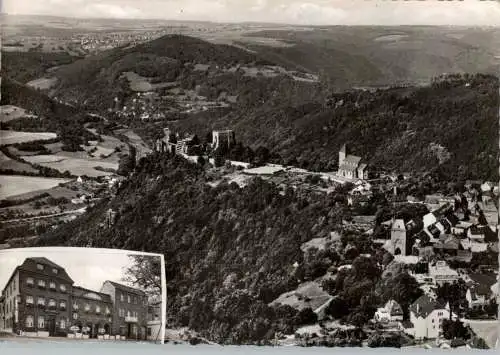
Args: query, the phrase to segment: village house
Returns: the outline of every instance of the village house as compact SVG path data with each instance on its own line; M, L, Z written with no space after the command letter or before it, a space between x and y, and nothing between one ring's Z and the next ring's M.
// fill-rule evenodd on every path
M367 164L361 162L362 158L348 153L348 149L346 144L344 144L339 152L339 156L338 169L337 175L343 177L351 179L368 179Z
M412 304L409 308L411 326L402 327L406 333L418 339L434 339L439 337L442 332L442 323L444 319L450 319L450 311L449 304L442 304L427 295L423 295ZM456 314L452 314L453 319L457 318Z
M468 275L467 276L467 282L468 288L466 294L466 298L470 309L482 309L491 302L491 300L495 298L495 295L492 291L492 287L497 281L497 275L490 273L473 273Z
M401 307L397 302L393 300L389 300L384 307L378 308L375 314L374 319L375 321L383 323L403 321L403 311Z
M445 261L440 260L440 261L429 262L429 276L432 277L433 281L436 285L441 286L446 283L451 284L459 280L459 276L457 271L449 267Z

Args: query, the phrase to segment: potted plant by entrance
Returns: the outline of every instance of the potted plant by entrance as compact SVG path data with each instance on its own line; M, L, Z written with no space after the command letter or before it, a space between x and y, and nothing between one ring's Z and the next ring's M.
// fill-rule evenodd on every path
M67 336L69 338L76 338L76 334L79 330L79 327L75 325L74 325L69 328L69 329L71 333L68 333Z
M85 339L89 339L89 334L87 333L91 330L90 329L88 326L84 326L82 329L83 334L82 338Z
M103 328L99 328L98 331L98 339L104 340L102 339L104 339L105 329Z

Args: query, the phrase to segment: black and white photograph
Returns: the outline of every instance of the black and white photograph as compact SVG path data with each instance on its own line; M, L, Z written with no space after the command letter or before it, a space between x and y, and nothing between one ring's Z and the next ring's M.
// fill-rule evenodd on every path
M495 349L499 338L499 220L500 1L270 0L3 0L1 19L0 184L0 250L3 323L0 334L11 342L26 338L64 338L68 341L128 341L165 342L161 349L210 352L222 345L265 352L291 348L320 353L328 348L471 349ZM67 291L50 297L50 278L34 278L30 287L19 275L60 269ZM19 257L8 250L43 247L76 247L89 252ZM138 256L129 261L127 250L158 255L164 259L164 270ZM122 291L138 301L141 311L116 306ZM75 298L79 307L91 306L93 314L71 312ZM102 260L100 248L124 252ZM159 279L165 279L165 293L159 289Z
M162 292L162 260L161 255L115 250L80 248L48 248L13 249L0 251L0 332L3 337L13 337L19 339L35 339L56 340L67 339L107 341L150 341L162 343L164 335L161 319L163 299Z

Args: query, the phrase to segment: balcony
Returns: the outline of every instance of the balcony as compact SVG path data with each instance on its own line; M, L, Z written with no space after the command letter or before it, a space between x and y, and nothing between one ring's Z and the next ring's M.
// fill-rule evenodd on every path
M46 286L45 282L41 281L40 280L37 284L39 288L44 288L42 289L46 288Z
M130 323L136 323L138 322L138 318L136 317L130 316L126 316L125 318L125 322Z
M36 305L40 308L44 308L47 306L43 303L39 303Z
M49 286L50 289L52 290L56 290L57 289L55 284L51 283Z

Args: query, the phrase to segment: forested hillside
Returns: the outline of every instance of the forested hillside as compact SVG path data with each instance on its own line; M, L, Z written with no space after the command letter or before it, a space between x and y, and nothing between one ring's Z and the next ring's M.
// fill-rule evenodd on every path
M274 331L291 331L297 323L292 321L297 313L288 307L273 309L266 305L283 292L293 289L298 283L298 277L305 278L314 274L315 267L304 267L301 277L294 273L292 264L296 261L302 264L303 255L299 245L313 238L327 236L341 221L343 207L335 207L335 202L328 196L300 196L291 189L282 196L275 186L258 179L243 190L237 186L224 184L214 188L208 187L205 173L202 169L179 158L152 156L141 161L136 173L122 185L116 197L111 201L102 203L77 220L62 226L39 239L38 245L61 245L84 246L91 242L93 247L110 247L163 253L167 264L168 314L177 325L187 325L215 341L236 343L272 339ZM110 207L119 214L110 229L104 226L106 212Z
M437 79L429 87L383 89L373 92L352 90L332 95L326 103L314 101L297 105L272 99L262 101L262 105L235 111L223 117L201 118L193 117L173 124L179 129L202 134L214 128L232 128L243 143L254 147L267 146L282 157L282 163L318 170L332 170L336 168L338 150L345 142L351 147L353 152L378 168L403 172L419 172L430 171L437 168L451 178L467 179L474 178L497 180L498 172L498 78L490 75L453 75Z

